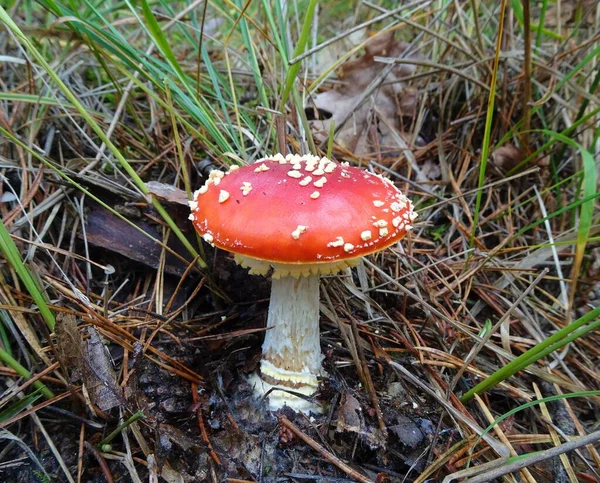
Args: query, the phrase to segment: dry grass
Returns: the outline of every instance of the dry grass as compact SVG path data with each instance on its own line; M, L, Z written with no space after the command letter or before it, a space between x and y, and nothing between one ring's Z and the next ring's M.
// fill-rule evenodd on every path
M140 481L162 477L168 481L260 481L274 478L377 481L439 481L453 474L474 481L597 481L600 477L597 417L600 399L599 341L600 259L598 201L600 11L594 2L542 2L522 10L522 3L415 1L390 14L396 2L321 2L301 35L311 1L143 2L69 2L12 0L0 13L0 211L5 230L0 235L0 372L3 382L0 397L0 474L9 481ZM243 410L243 375L256 366L269 283L236 267L227 256L202 245L188 225L186 208L149 194L145 182L158 181L191 192L213 168L253 160L275 151L327 153L333 158L388 175L415 203L420 215L416 229L402 245L366 259L354 272L324 279L322 285L322 330L327 372L321 399L331 403L329 414L313 421L289 414L260 423ZM347 59L359 58L370 44L362 24L380 15L367 29L405 41L399 61L384 50L361 60L362 88L353 90L343 81L352 75ZM314 134L317 93L335 88L348 94L352 109L332 113L338 123ZM414 447L404 439L403 423L424 436ZM353 404L362 408L359 424L348 420ZM523 29L523 18L531 16L531 29Z

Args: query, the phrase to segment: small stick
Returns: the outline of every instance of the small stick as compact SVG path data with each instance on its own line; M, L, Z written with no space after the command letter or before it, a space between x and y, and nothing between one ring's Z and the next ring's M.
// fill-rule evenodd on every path
M79 448L77 462L77 483L81 483L82 476L83 472L83 457L84 453L85 433L85 425L82 421L81 426L80 433Z
M215 463L219 466L222 464L220 459L217 454L216 454L210 441L204 424L203 418L202 409L199 403L198 392L198 385L193 382L191 386L192 392L192 397L194 405L197 407L197 417L203 441L208 446L209 454Z
M370 397L373 409L375 410L379 426L383 438L387 436L387 429L379 406L379 402L377 396L366 360L363 348L360 344L360 339L356 321L351 317L351 325L355 341L356 341L356 347L360 362L362 366L365 386Z
M105 460L97 449L93 445L86 441L84 444L86 449L91 452L98 462L104 475L106 483L115 483L111 473L109 468Z
M327 451L324 447L304 433L295 425L284 416L281 416L278 421L285 426L312 448L320 454L321 456L344 472L353 479L362 483L374 483L372 480L358 472L337 457Z

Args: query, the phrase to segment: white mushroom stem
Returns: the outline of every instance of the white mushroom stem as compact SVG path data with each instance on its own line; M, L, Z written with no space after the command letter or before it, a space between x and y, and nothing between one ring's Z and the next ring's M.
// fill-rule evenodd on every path
M278 387L307 395L313 395L318 385L318 376L322 373L321 366L322 359L320 347L319 326L319 276L311 275L297 278L289 277L273 278L266 333L263 348L258 389L262 392L274 387ZM314 406L306 401L283 391L273 391L269 396L269 402L272 409L277 409L285 405L301 411L317 410Z

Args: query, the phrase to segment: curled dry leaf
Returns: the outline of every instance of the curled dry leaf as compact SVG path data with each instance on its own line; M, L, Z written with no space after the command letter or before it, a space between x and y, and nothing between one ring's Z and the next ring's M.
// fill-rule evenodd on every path
M186 207L188 204L188 198L185 191L170 185L154 181L149 181L146 185L149 191L148 195L156 197L161 201L185 205Z
M342 394L341 403L339 409L336 431L340 432L347 431L362 434L364 431L364 419L362 413L362 409L358 400L347 391Z
M400 63L390 67L386 64L373 60L377 56L396 58L401 57L407 49L407 44L395 39L392 32L372 37L365 48L365 53L362 57L345 63L337 75L342 84L339 88L317 94L306 108L316 139L323 141L328 138L331 121L337 130L335 141L342 146L360 156L378 149L398 149L397 143L391 133L392 129L398 131L393 134L397 137L400 127L401 116L414 116L417 100L416 89L408 88L399 79L411 75L414 71L414 66ZM376 80L379 85L371 94L367 94L367 89ZM373 123L373 115L386 118L386 122Z
M83 378L92 402L105 412L125 402L124 401L116 381L116 376L101 337L95 328L91 327L87 329L89 338L84 348L84 354L85 360L82 369Z
M499 169L502 171L509 171L520 163L525 157L525 155L523 151L511 144L505 144L493 152L491 156L492 163Z
M81 377L90 397L92 403L99 407L104 412L124 402L119 388L116 381L116 376L102 339L96 329L90 327L86 330L89 336L88 340L84 341L77 326L76 318L70 314L59 314L55 330L57 339L57 354L62 366L71 373L71 379L75 380Z

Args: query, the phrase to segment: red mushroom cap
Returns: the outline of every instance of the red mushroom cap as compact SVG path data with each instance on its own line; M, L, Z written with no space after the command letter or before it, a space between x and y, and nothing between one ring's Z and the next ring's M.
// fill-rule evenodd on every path
M386 248L404 237L417 215L412 209L412 204L387 178L359 169L314 156L278 155L241 167L234 166L226 173L213 170L204 186L195 193L190 205L192 212L190 218L205 241L225 250L252 258L280 264L317 264L357 258Z

